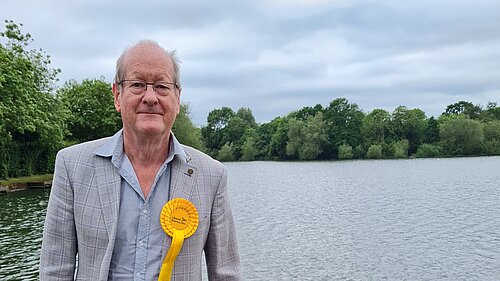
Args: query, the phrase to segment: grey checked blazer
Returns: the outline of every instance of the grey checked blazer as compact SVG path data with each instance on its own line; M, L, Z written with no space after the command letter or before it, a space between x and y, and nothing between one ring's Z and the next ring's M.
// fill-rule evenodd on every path
M76 145L62 150L57 155L53 182L45 222L40 263L40 280L107 280L116 234L118 218L121 178L109 158L98 156L94 153L108 138ZM198 227L194 235L185 240L182 248L175 262L171 280L201 280L201 263L203 249L206 257L209 280L242 280L234 222L228 200L227 189L227 172L223 165L204 154L192 148L184 146L188 161L176 156L172 162L171 173L170 199L181 197L189 200L196 206L200 219ZM163 257L167 253L171 240L167 239L163 251Z

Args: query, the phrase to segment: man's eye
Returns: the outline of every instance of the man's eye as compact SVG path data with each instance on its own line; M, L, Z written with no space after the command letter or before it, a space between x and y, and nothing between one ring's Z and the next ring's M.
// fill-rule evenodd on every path
M130 87L137 89L143 89L145 87L145 83L137 82L133 82Z
M168 90L170 89L169 85L165 84L164 84L159 83L155 84L156 89L164 90Z

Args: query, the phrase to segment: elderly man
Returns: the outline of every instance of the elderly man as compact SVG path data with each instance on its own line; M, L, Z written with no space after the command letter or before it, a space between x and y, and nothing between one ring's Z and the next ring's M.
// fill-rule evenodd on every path
M201 280L202 254L204 250L209 280L241 280L238 249L234 223L228 200L226 170L221 164L195 149L180 144L170 130L179 112L181 91L178 62L173 52L167 52L153 41L142 41L124 51L118 60L113 91L115 108L122 116L123 128L112 137L80 144L61 150L57 156L53 184L48 206L43 237L40 265L40 280L71 280L75 277L79 280L157 280L163 260L170 247L171 238L164 233L160 224L160 212L165 203L174 198L185 198L194 204L198 212L199 222L196 232L185 240L173 267L172 280Z

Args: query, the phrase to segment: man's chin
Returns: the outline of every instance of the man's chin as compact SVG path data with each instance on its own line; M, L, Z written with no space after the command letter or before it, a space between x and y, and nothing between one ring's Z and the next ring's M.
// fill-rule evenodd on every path
M151 124L151 122L148 122L148 124L140 124L137 129L141 134L151 136L149 135L154 136L166 134L168 133L164 125L165 124Z

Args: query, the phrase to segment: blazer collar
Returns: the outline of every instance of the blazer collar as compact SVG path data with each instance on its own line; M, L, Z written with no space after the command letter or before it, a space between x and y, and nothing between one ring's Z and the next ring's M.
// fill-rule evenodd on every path
M192 189L194 188L197 169L192 163L190 155L183 149L185 158L181 157L175 157L171 163L171 174L170 185L169 200L180 197L189 200L192 194Z
M106 229L110 239L114 239L116 235L116 229L118 218L120 192L121 178L109 158L99 157L94 157L95 186L98 193Z

